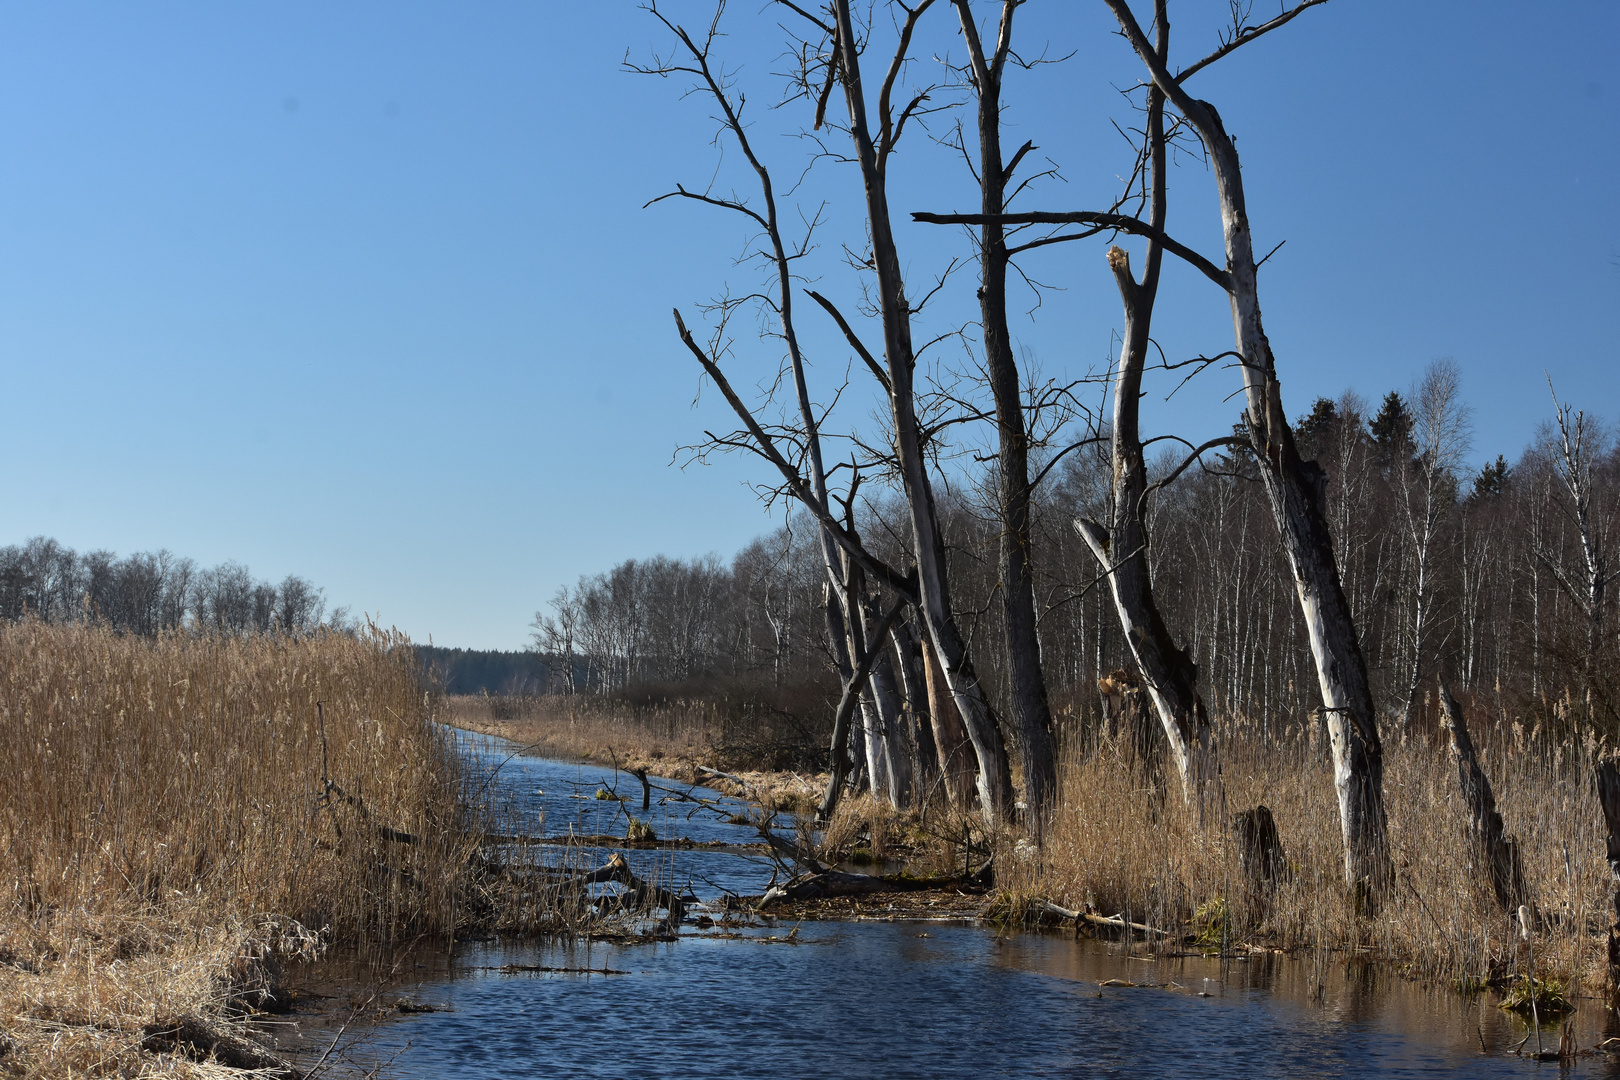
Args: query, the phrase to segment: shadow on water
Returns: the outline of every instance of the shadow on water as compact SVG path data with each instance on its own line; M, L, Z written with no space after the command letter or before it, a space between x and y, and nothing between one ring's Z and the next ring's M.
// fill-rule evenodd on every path
M933 923L826 922L684 929L678 941L643 946L577 942L517 946L487 942L417 954L399 965L387 994L444 1008L381 1025L344 1067L388 1061L387 1074L412 1078L535 1077L1024 1077L1620 1077L1620 1059L1590 1054L1565 1067L1511 1055L1528 1031L1492 1001L1410 984L1379 964L1334 962L1325 965L1266 954L1243 960L1139 957L1122 945L1047 933L1005 937L983 926ZM1583 1049L1614 1033L1599 1002L1585 1000L1576 1016ZM516 787L580 767L529 759L514 777ZM1558 1032L1544 1028L1547 1047L1557 1047Z

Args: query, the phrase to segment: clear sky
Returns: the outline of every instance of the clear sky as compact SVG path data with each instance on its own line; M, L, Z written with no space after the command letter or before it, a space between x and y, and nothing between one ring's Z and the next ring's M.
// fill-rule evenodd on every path
M208 563L235 558L263 578L302 573L346 604L437 644L515 648L554 589L629 556L729 554L770 524L745 481L764 477L752 462L672 466L677 448L727 420L672 334L669 309L757 285L737 222L690 204L641 205L679 182L702 187L717 173L707 104L620 66L669 44L650 17L626 0L561 3L3 3L0 16L0 544L44 533L81 549L170 549ZM1351 386L1374 400L1441 356L1458 361L1475 414L1475 459L1517 454L1550 410L1544 372L1579 407L1619 419L1620 265L1620 4L1605 0L1539 5L1471 0L1335 0L1196 77L1193 90L1216 103L1243 156L1258 247L1288 241L1262 274L1266 312L1290 413ZM1023 52L1070 59L1009 80L1009 146L1031 138L1063 171L1023 200L1024 209L1101 209L1131 159L1109 121L1132 119L1120 90L1140 74L1099 0L1032 0L1019 15ZM1014 333L1045 375L1070 378L1107 363L1120 314L1098 242L1054 246L1028 259L1030 274L1059 288ZM719 51L739 69L759 143L785 182L810 164L802 102L780 108L783 33L762 2L734 3ZM852 310L859 285L838 260L840 244L860 245L857 178L849 166L819 161L797 198L828 217L808 274ZM1230 320L1212 286L1175 267L1161 296L1157 336L1172 359L1230 347ZM894 209L973 210L974 196L961 162L919 130L903 142L892 182ZM1150 413L1158 428L1206 438L1237 419L1233 373L1212 372ZM1174 183L1171 231L1218 259L1219 231L1209 174L1187 158ZM907 224L899 230L913 289L966 249L959 230ZM1183 64L1209 51L1225 2L1172 3L1175 54ZM817 395L828 398L847 368L849 352L804 311ZM916 78L935 79L961 50L943 3L927 16ZM944 290L925 317L936 330L972 319L971 271ZM736 378L750 386L775 369L748 326L737 333ZM875 400L856 371L839 418L861 424ZM670 13L696 28L708 5L669 2ZM742 182L733 153L718 168L723 190Z

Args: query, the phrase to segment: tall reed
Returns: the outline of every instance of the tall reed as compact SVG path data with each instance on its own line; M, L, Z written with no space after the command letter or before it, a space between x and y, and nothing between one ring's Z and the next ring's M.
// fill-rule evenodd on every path
M373 629L356 636L326 633L307 638L170 634L148 639L85 623L49 625L32 619L0 625L0 1030L0 1065L36 1075L218 1075L221 1060L266 1061L225 1007L246 989L266 989L278 961L329 944L394 944L471 925L533 927L557 916L521 874L499 873L479 851L488 831L484 777L469 775L421 680L416 659L402 636Z
M1063 802L1038 852L1026 844L1007 851L1002 879L1016 895L1045 896L1073 909L1086 905L1174 932L1200 934L1211 947L1255 944L1321 953L1344 951L1385 957L1415 976L1462 983L1527 974L1529 943L1495 898L1468 832L1456 771L1442 737L1432 732L1391 739L1385 746L1385 793L1396 880L1379 912L1367 918L1344 887L1340 824L1327 748L1304 726L1282 732L1238 719L1222 724L1220 743L1226 805L1201 827L1182 799L1172 767L1166 784L1136 768L1131 748L1112 738L1067 751L1061 774ZM1605 825L1595 794L1594 767L1606 744L1591 732L1550 733L1475 721L1475 740L1510 834L1519 842L1533 919L1536 977L1551 976L1590 990L1603 985L1606 975L1606 935L1614 888L1605 857ZM1247 889L1228 824L1235 813L1261 804L1272 809L1287 859L1288 873L1270 896Z

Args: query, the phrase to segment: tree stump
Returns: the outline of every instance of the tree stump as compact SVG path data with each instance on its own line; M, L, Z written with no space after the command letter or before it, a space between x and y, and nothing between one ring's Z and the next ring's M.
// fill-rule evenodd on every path
M1285 855L1273 815L1268 807L1262 804L1253 809L1240 812L1233 818L1233 831L1246 892L1247 906L1262 917L1279 883L1286 878L1288 871Z
M1442 708L1442 724L1449 737L1452 758L1458 769L1460 790L1470 815L1472 832L1477 853L1488 874L1493 893L1504 911L1512 913L1527 901L1517 843L1506 836L1503 820L1498 810L1489 780L1477 759L1461 708L1442 681L1439 686ZM1614 826L1611 818L1611 867L1614 856Z

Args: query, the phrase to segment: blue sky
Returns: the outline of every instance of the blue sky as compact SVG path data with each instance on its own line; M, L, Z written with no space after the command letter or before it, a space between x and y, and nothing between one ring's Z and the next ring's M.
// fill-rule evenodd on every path
M630 556L729 553L770 524L746 482L763 475L748 461L672 466L677 448L726 420L671 332L669 309L757 285L737 222L693 205L641 205L676 183L742 185L734 153L717 164L708 109L678 82L625 74L620 65L668 42L633 3L26 4L0 2L0 452L0 544L44 533L79 548L170 549L206 562L238 559L266 578L297 572L325 586L329 597L438 644L517 648L535 611L558 586ZM1194 79L1239 139L1259 247L1288 242L1263 271L1267 321L1291 413L1351 386L1374 400L1441 356L1458 361L1475 414L1475 459L1517 454L1549 411L1544 371L1575 404L1615 419L1620 316L1619 5L1599 0L1544 10L1510 3L1335 0ZM1033 0L1020 13L1020 42L1069 60L1009 79L1008 144L1032 138L1063 172L1025 197L1025 209L1095 209L1110 199L1130 154L1111 126L1139 72L1099 2ZM1120 316L1099 243L1059 245L1028 259L1030 274L1057 287L1013 330L1046 375L1069 379L1106 364ZM783 32L762 4L736 3L719 50L748 90L756 140L784 180L810 164L802 103L780 107ZM852 308L859 286L837 249L859 240L857 179L849 167L822 160L797 192L798 203L827 207L820 249L804 266L819 288ZM1181 267L1170 270L1155 330L1171 358L1228 348L1231 327L1221 296ZM895 209L972 210L975 198L961 163L920 130L906 137L891 182ZM1151 423L1193 438L1221 431L1237 417L1232 373L1211 372L1168 403L1152 398ZM1209 174L1189 157L1174 178L1171 231L1214 256L1220 245ZM906 224L899 230L914 291L966 248L958 230ZM1225 3L1172 4L1175 55L1184 63L1209 50ZM816 391L825 398L844 377L849 352L804 311ZM935 79L960 51L943 5L926 18L916 78ZM971 272L948 285L924 319L936 332L972 318ZM777 358L742 327L731 364L742 385L769 378ZM856 372L837 418L867 428L875 400ZM670 3L672 15L696 27L707 5Z

